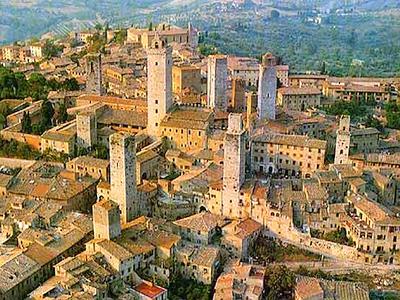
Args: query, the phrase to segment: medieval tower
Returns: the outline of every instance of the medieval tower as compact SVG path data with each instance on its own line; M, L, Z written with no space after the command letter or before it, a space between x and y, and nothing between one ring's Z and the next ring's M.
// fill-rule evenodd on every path
M90 150L93 146L97 144L97 126L96 113L92 111L85 111L76 115L77 137L77 144L79 149L83 149Z
M267 119L271 120L275 120L276 116L276 105L277 83L277 73L276 69L277 63L277 58L270 53L266 53L263 57L259 72L258 101L258 116L260 120Z
M102 95L103 93L102 80L102 67L101 54L88 54L86 57L86 92L90 94L97 95Z
M222 204L222 215L234 218L238 218L242 217L242 207L240 199L240 189L244 182L245 178L245 130L244 128L241 114L232 114L229 115L228 122L228 129L225 136L224 145L224 160L223 181Z
M208 70L207 91L208 99L207 104L209 108L214 109L221 111L227 111L228 104L226 95L227 87L227 77L228 73L227 66L227 57L223 55L210 55L208 58Z
M334 163L337 164L345 164L349 163L349 159L350 139L350 116L346 115L340 117L339 127L337 131L336 143L335 156Z
M138 203L135 203L137 194L136 183L136 145L134 136L124 133L116 133L110 136L110 174L111 180L110 199L118 204L121 212L121 222L126 223L132 220L137 214Z
M117 237L121 234L120 213L119 209L118 204L110 200L103 199L93 205L93 215L94 237L96 239L105 239L110 240Z
M160 123L167 113L173 103L172 96L172 49L162 40L161 40L157 34L151 46L147 51L148 56L147 59L147 70L148 80L147 84L148 110L148 120L147 131L150 136L161 136Z

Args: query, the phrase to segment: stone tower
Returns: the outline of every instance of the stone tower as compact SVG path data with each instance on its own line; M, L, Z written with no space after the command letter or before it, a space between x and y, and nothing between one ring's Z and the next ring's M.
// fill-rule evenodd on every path
M339 127L337 131L335 157L334 163L337 164L348 164L349 162L350 137L350 116L346 115L340 117Z
M97 95L102 95L103 93L102 80L102 67L101 54L90 54L86 55L86 92L90 94Z
M226 95L227 87L227 77L228 73L227 66L227 56L221 55L210 55L208 58L208 72L207 89L208 101L207 103L209 108L214 109L221 111L227 111L228 104Z
M90 150L93 146L97 144L97 126L96 113L92 111L85 111L87 112L78 113L76 117L77 135L77 142L78 148L83 149Z
M271 120L275 120L276 116L276 105L277 83L277 72L276 68L277 64L277 58L270 53L268 53L263 56L262 62L260 65L259 73L258 100L258 116L260 120L267 119Z
M246 104L246 97L245 92L246 88L246 84L244 80L240 78L233 78L232 81L232 107L235 112L242 112L245 110Z
M116 133L110 136L109 144L110 152L110 178L111 184L110 195L110 199L118 204L121 212L121 222L126 223L132 220L137 214L138 203L135 203L137 198L136 177L136 145L134 136L124 133Z
M242 213L243 207L240 200L240 189L244 182L245 178L245 130L244 128L241 114L232 114L229 115L228 122L228 129L225 136L224 143L224 160L223 181L222 204L222 214L229 217L236 218L242 217Z
M147 51L147 72L148 80L147 84L148 120L147 130L149 135L154 136L161 136L160 123L167 113L173 103L172 96L172 49L162 40L156 34L151 46Z
M257 110L257 94L254 92L249 92L245 94L246 98L246 127L251 137L252 127L252 123L254 116L254 114Z
M93 214L94 236L95 239L106 239L110 240L117 237L121 234L120 213L118 205L114 202L110 200L103 199L93 205Z

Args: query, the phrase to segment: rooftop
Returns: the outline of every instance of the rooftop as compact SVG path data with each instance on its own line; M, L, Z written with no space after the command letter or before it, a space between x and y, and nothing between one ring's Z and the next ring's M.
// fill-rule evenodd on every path
M175 221L174 220L174 224L180 227L188 228L192 230L204 232L208 232L217 227L221 227L222 225L227 224L225 218L221 216L212 214L208 212L203 212Z
M143 295L152 299L157 297L163 294L164 293L166 293L166 289L163 288L155 285L151 283L148 283L144 281L138 285L134 288L136 291L142 295Z
M261 142L268 143L285 145L303 147L322 149L325 150L327 142L323 140L309 138L308 136L298 135L271 134L262 134L254 138L254 142Z
M282 94L283 95L320 95L321 93L321 92L318 88L308 87L297 88L295 87L288 87L286 88L282 88L278 89L278 93Z

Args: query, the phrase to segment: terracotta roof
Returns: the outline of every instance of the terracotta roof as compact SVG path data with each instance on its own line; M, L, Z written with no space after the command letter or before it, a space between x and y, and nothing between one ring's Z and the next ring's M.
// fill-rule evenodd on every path
M198 231L207 232L225 223L225 221L223 217L209 213L210 212L203 212L175 221L174 224L180 227L190 228L190 229Z
M298 277L295 289L296 294L301 298L299 299L310 299L316 297L323 297L324 293L324 291L321 286L318 279L307 277Z
M278 93L282 94L283 95L320 95L321 93L321 92L318 88L308 87L299 88L293 87L289 87L287 88L282 88L278 89Z
M160 287L150 283L142 282L141 284L137 285L134 289L141 294L145 296L151 298L149 299L154 299L162 294L166 292L166 289Z
M287 145L312 148L325 149L327 142L323 140L309 138L308 136L296 135L273 134L264 134L255 137L253 142L263 142L275 144Z

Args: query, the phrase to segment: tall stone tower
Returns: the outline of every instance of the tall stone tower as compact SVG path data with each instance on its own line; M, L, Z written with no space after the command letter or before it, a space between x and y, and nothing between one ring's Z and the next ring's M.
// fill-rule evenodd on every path
M173 103L172 96L172 50L157 34L147 52L147 73L148 78L147 87L148 115L148 121L147 130L149 135L154 136L161 136L160 123L167 113Z
M85 111L77 114L76 118L77 134L77 142L78 148L90 150L93 146L97 144L97 124L96 113L92 111Z
M245 130L244 128L241 114L232 114L229 115L228 122L228 129L225 136L224 145L224 160L223 181L222 204L222 214L229 217L236 218L242 217L243 205L240 201L240 189L244 182L245 178Z
M257 94L254 92L249 92L247 93L246 94L246 127L251 137L252 127L252 123L254 116L253 114L257 111Z
M335 156L334 163L337 164L348 164L349 162L350 137L350 116L346 115L344 115L340 117L339 127L337 131L336 143Z
M137 209L138 205L136 202L137 197L136 176L136 145L134 136L124 133L116 133L111 135L109 140L110 146L110 178L111 180L110 199L118 204L121 212L121 222L126 223L132 220L137 214Z
M245 110L246 104L246 97L245 92L246 88L246 84L244 80L240 78L233 78L232 81L232 107L235 112L242 112Z
M268 53L263 56L262 62L260 65L259 73L258 100L258 115L260 120L267 119L271 120L275 120L276 116L276 105L277 83L277 72L276 68L277 64L277 58L270 53Z
M101 54L89 54L87 55L86 56L86 89L87 93L95 95L103 95L102 78L102 65Z
M227 66L227 56L221 55L210 55L208 58L208 70L207 91L208 99L207 103L209 108L214 109L221 111L227 111L228 104L226 95L227 87L227 77L228 73Z
M117 237L121 234L120 213L118 205L114 202L110 200L103 199L93 205L93 214L94 236L95 239L106 239L110 240Z

